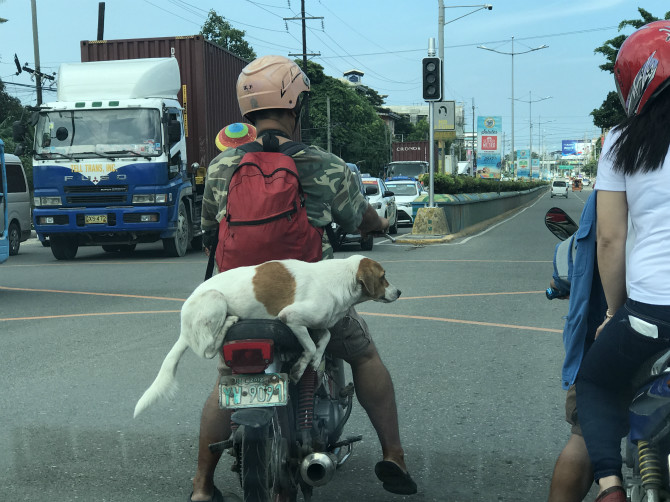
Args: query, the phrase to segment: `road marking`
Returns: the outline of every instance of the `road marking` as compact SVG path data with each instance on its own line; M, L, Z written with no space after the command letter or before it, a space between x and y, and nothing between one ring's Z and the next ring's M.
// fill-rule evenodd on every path
M179 298L161 297L137 295L125 294L103 293L57 290L41 289L19 288L0 286L0 290L35 292L41 292L65 294L74 294L83 295L100 296L119 297L143 299L147 299L184 302L186 299Z
M55 319L83 317L102 316L125 315L150 314L173 313L179 313L181 310L166 310L162 311L147 311L125 312L108 312L94 313L72 314L42 316L27 317L7 318L0 318L0 322L5 321L17 321L32 320Z
M413 296L415 297L402 297L397 300L430 299L437 298L453 298L464 297L487 296L512 295L539 294L545 293L545 291L528 291L526 292L502 292L480 293L447 294L443 295Z
M357 312L361 315L366 315L384 317L388 317L420 320L435 321L453 323L475 325L479 326L508 328L515 329L537 331L553 333L562 333L563 330L547 328L542 328L526 326L484 322L480 321L472 321L456 319L445 318L425 316L406 315L400 314L372 313L370 312Z
M562 330L496 323L492 323L426 316L417 316L411 315L359 312L359 314L366 315L434 321L496 327L558 333L562 333ZM37 320L100 316L127 315L173 313L179 313L181 310L157 310L153 311L109 312L73 314L8 318L0 318L0 322L7 321ZM185 299L165 297L159 297L123 294L87 292L21 288L15 288L0 286L0 290L5 290L35 292L43 292L63 294L71 294L148 299L184 302ZM475 293L456 294L421 296L400 298L399 300L408 300L442 298L509 295L539 294L543 291L529 291L525 292L509 292Z

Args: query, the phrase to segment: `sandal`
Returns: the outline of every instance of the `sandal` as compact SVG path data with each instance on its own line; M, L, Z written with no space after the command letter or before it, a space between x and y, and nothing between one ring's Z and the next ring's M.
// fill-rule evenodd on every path
M375 467L375 473L380 481L382 481L384 489L394 494L409 495L417 493L417 486L408 472L403 471L398 465L391 461L384 460L377 463Z

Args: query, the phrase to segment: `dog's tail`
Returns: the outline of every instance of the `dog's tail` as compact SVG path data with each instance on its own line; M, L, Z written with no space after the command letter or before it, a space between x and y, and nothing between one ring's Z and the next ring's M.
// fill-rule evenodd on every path
M140 413L153 404L160 398L169 398L173 397L177 389L177 383L175 377L178 364L182 356L189 347L188 343L180 336L164 360L156 378L149 388L147 389L137 403L134 412L134 417L137 417Z

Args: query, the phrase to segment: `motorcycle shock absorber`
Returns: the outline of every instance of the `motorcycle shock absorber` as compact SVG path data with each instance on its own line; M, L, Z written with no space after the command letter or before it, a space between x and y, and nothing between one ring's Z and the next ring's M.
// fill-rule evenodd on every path
M299 398L297 416L297 423L300 430L311 430L313 425L314 405L314 396L316 389L318 375L310 365L305 370L299 382Z
M658 451L647 442L640 440L638 443L638 452L640 471L643 489L647 492L657 493L662 484L661 464Z

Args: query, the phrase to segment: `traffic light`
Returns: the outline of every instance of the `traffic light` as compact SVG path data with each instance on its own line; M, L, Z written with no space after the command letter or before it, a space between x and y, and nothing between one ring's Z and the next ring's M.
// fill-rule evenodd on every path
M441 101L441 89L442 85L441 80L442 75L441 60L439 57L427 57L422 59L423 91L423 99L427 101Z

